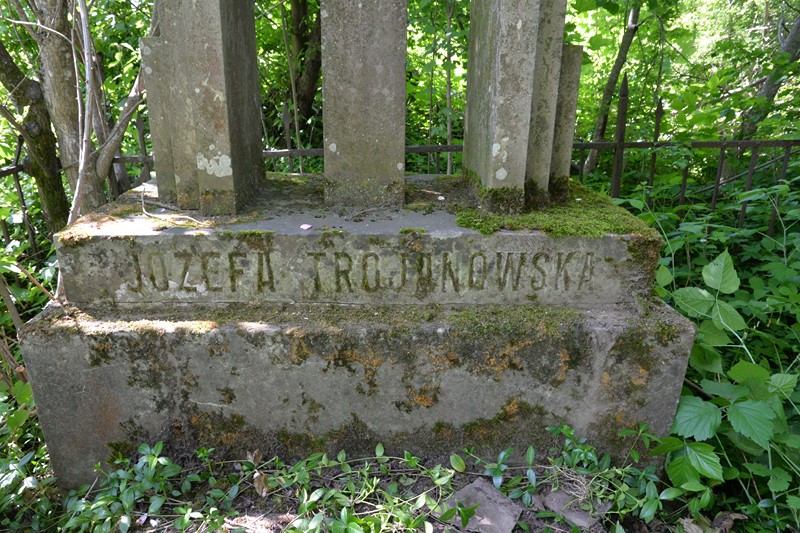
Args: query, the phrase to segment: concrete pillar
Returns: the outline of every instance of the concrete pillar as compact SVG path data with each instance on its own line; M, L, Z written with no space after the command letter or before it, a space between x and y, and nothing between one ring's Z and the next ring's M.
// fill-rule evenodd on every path
M145 84L152 103L151 117L157 178L165 199L175 194L179 207L200 210L207 214L232 214L243 206L260 173L261 153L260 93L258 77L253 3L249 0L172 0L162 4L159 14L159 36L143 40L142 52L145 59Z
M326 202L331 205L367 206L386 205L401 205L404 199L405 151L405 96L407 0L321 0L324 119L325 176L330 180L326 192Z
M561 69L558 93L558 97L551 164L549 192L552 201L559 202L566 200L567 190L567 182L569 177L572 158L572 149L575 131L578 97L583 54L583 47L573 45L564 45L561 58Z
M147 89L146 97L157 179L159 201L170 203L177 203L177 192L173 159L171 116L175 111L172 104L170 87L154 78L164 71L163 61L165 54L162 43L156 38L141 38L142 75L144 84Z
M551 162L561 66L561 59L567 0L541 0L539 23L537 38L535 66L529 137L528 141L526 171L526 207L533 208L545 205L549 202L549 183Z
M469 45L469 66L463 165L466 171L479 178L482 185L481 197L488 210L511 212L520 211L524 205L525 172L531 112L531 105L537 35L539 23L539 0L472 0Z

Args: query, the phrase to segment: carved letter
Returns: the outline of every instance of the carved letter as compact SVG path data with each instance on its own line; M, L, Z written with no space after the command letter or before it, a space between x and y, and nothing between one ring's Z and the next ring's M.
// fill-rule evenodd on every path
M346 252L335 252L334 254L336 263L335 268L335 274L336 292L342 292L342 278L346 282L348 292L353 292L352 283L350 275L353 262L351 257Z
M129 290L136 292L141 292L143 288L142 272L139 257L138 251L131 251L133 262L135 277L136 281L136 285Z
M583 268L581 274L579 284L579 289L583 288L584 284L591 283L594 273L594 253L587 253L585 259Z
M416 293L423 296L428 294L434 288L432 266L432 255L429 253L422 253L417 255L417 263L416 268L417 280Z
M213 286L211 282L210 275L218 275L218 270L210 268L210 260L215 260L220 258L220 253L216 252L200 252L202 278L207 290L213 292L218 292L222 290L222 287L218 286Z
M163 256L158 253L152 253L148 258L148 262L149 278L154 288L160 291L167 291L169 288L169 281L167 275L167 268ZM157 259L161 272L160 276L156 276L154 259L155 261ZM160 278L161 283L160 284L157 278Z
M196 292L196 288L191 286L186 286L188 279L188 274L194 254L191 252L175 252L174 255L177 259L183 260L183 265L178 283L178 289L185 292Z
M541 277L539 281L535 273L531 279L531 288L534 290L541 290L547 286L546 280L547 274L544 268L540 265L541 259L548 263L551 259L549 255L543 252L540 252L535 255L533 259L533 267L538 272Z
M446 292L447 278L450 277L454 292L459 293L459 280L458 265L456 264L454 269L453 263L451 261L449 252L444 252L442 259L442 282L441 289L443 293Z
M231 252L228 254L229 266L229 271L231 287L232 292L237 292L237 284L238 276L245 272L239 267L239 263L236 259L240 259L248 257L244 252Z
M322 285L319 265L321 260L326 256L326 252L309 252L306 254L314 259L314 290L317 295L322 291Z
M497 252L497 272L498 286L499 290L505 290L508 280L510 274L512 278L512 289L516 292L519 288L519 283L523 268L526 262L526 253L521 253L519 261L515 267L513 255L516 253L512 252L505 254L507 257L504 264L503 258L504 252Z
M372 293L376 292L381 288L380 281L380 258L376 253L368 252L362 258L361 264L362 272L362 286L365 291ZM371 286L368 273L370 260L374 261L374 282Z
M471 254L469 268L469 280L468 284L470 289L477 290L483 290L488 276L488 262L486 256L483 252ZM477 259L480 259L480 270L478 275L476 272Z
M571 279L567 267L570 262L574 260L577 253L575 252L568 252L565 259L563 252L559 252L557 258L556 281L556 289L558 289L558 285L563 275L564 290L569 290L569 286Z
M408 271L409 255L405 253L401 253L400 256L401 267L400 276L400 281L397 287L395 288L398 292L403 290L407 284L408 276ZM390 279L389 286L391 287L393 282Z

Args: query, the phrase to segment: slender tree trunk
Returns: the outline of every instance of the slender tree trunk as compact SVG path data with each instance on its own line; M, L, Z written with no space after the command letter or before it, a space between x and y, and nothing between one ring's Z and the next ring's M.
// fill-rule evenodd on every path
M639 21L640 7L634 5L629 12L627 25L623 35L615 62L609 74L601 99L594 131L590 142L599 142L603 140L606 132L609 111L612 99L618 83L620 75L625 64L634 38L639 28ZM584 173L592 172L598 163L599 151L594 149L589 152L584 167Z
M797 61L800 56L800 15L798 15L793 24L788 34L781 42L778 53L786 57L787 61L783 66L773 70L761 87L758 93L758 102L745 115L745 120L742 127L742 138L752 138L758 128L758 124L766 118L774 105L774 101L785 79L785 70L788 65Z
M14 62L4 45L0 41L0 82L7 90L15 106L19 109L28 108L19 126L27 147L29 158L25 164L25 171L34 178L40 198L46 227L51 234L66 226L69 210L69 205L61 178L60 164L58 159L56 139L52 131L52 126L40 83L26 78Z

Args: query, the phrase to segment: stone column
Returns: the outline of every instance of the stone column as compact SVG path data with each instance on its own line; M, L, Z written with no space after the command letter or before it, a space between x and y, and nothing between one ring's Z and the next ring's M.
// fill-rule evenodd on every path
M567 0L541 0L538 34L537 39L530 126L530 132L528 141L526 171L526 207L533 208L545 205L549 202L549 183L551 162L561 66L561 59Z
M491 211L520 212L524 205L525 170L530 124L532 94L540 0L471 0L471 14L469 48L468 92L467 99L463 165L466 172L480 179L482 201Z
M171 0L162 4L159 16L160 36L143 40L142 52L145 59L145 82L151 107L151 120L159 195L165 198L175 197L180 208L199 209L206 214L232 214L242 207L261 170L261 139L260 102L253 5L249 0Z
M380 205L401 205L404 199L405 149L405 96L407 0L321 0L324 119L325 176L330 181L325 193L327 204L365 207Z
M564 202L568 192L567 188L572 158L572 149L575 131L578 97L583 54L583 47L574 45L564 45L561 58L561 69L558 93L558 98L551 164L549 185L550 199L555 202Z

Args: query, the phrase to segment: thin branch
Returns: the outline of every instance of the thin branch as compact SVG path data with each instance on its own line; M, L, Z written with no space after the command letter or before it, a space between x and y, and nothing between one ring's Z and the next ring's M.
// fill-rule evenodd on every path
M29 133L16 119L11 111L0 103L0 115L8 121L11 125L23 138L29 147L36 145L35 141L30 137ZM41 158L36 150L28 150L29 154L43 170L44 169L49 168L47 166Z
M37 28L44 31L58 36L71 43L70 39L62 33L54 29L36 22L25 21L9 18L4 16L0 16L1 19L14 24L23 26L27 28ZM34 32L29 31L29 34L39 43L42 36Z
M10 315L17 331L21 329L24 323L21 318L5 281L2 275L0 275L0 296L3 300Z
M113 163L113 158L120 146L129 123L137 109L143 100L143 86L140 75L137 75L130 93L124 105L119 118L113 129L109 134L105 143L98 149L97 154L96 173L101 176L106 175Z
M35 30L28 17L28 15L24 8L19 2L19 0L9 0L9 8L12 12L16 12L16 16L21 20L14 20L3 17L4 20L23 26L31 37L38 42L40 41L41 37Z
M85 0L79 0L81 32L81 37L84 44L83 48L85 72L85 87L86 99L83 112L83 127L79 163L79 174L74 198L68 222L70 224L74 223L78 218L87 182L90 178L89 174L90 160L92 153L92 120L90 109L95 90L94 77L91 67L91 41L88 24L88 10Z

